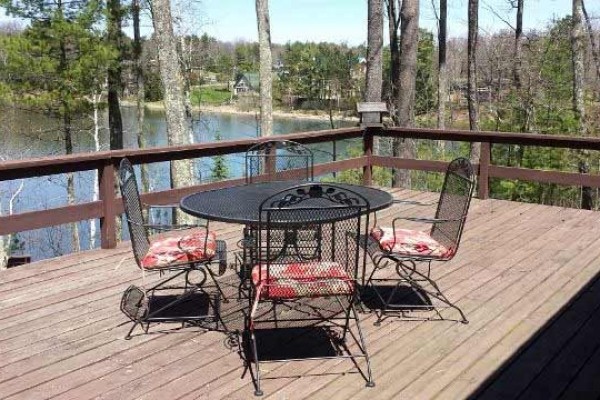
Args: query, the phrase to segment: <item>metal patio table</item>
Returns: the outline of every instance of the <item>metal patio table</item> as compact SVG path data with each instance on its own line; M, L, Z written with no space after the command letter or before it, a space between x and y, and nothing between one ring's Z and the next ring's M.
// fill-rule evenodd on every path
M194 216L210 220L247 225L257 225L259 221L259 207L263 201L281 191L298 185L310 183L305 181L274 181L270 182L262 182L200 192L186 196L181 200L180 205L182 210ZM364 197L370 203L369 212L374 212L389 207L392 203L392 197L390 193L380 189L358 185L333 183L334 185L353 191ZM316 186L320 182L314 182Z

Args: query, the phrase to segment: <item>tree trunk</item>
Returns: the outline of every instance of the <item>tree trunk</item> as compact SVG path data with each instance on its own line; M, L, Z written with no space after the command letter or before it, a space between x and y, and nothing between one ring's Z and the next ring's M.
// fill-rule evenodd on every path
M145 121L145 86L142 61L142 45L140 27L140 0L132 0L133 35L134 35L132 47L135 66L134 68L136 95L137 121L137 130L136 135L138 147L145 148L145 140L143 132ZM151 188L149 179L148 168L145 163L140 165L142 189L145 192L149 192Z
M63 117L63 129L65 144L65 154L73 154L72 137L70 112L67 104L65 107L65 113ZM67 201L70 206L76 204L76 193L74 181L74 174L71 172L66 174L67 176ZM79 227L77 222L71 224L71 234L72 252L78 252L81 250L81 246L79 234Z
M191 129L190 121L186 114L184 94L184 83L176 45L177 41L174 34L169 0L153 0L152 5L152 16L158 51L160 75L164 91L164 101L166 113L168 145L173 146L189 144L190 133ZM190 160L171 161L171 184L173 188L193 185L195 181ZM184 222L183 214L179 214L179 221Z
M590 42L591 49L592 51L592 55L595 65L596 74L598 82L597 82L600 86L600 44L595 40L594 35L589 16L585 7L584 1L582 0L581 3L581 9L583 13Z
M573 110L578 123L578 133L583 136L587 134L586 125L586 118L584 104L584 38L582 19L582 0L573 0L573 10L571 36L573 75Z
M400 58L399 38L398 34L400 22L396 0L387 0L390 49L391 60L390 61L390 87L391 89L389 103L389 109L393 124L397 126L397 119L396 106L398 102L399 90Z
M259 47L260 69L259 71L260 79L260 136L271 136L273 132L272 101L272 66L271 43L270 31L269 10L268 0L256 0L256 9L258 30L259 42Z
M513 54L514 58L513 69L513 82L518 104L518 115L517 119L519 127L519 131L524 132L528 132L530 125L529 123L530 119L531 107L529 106L530 100L525 98L525 92L523 89L522 64L523 23L523 16L524 0L518 0L517 2L515 34ZM515 145L515 166L521 166L524 147L519 145Z
M573 111L578 123L578 133L581 137L587 135L587 129L584 99L584 36L582 16L583 16L583 0L573 0L572 5L572 21L571 36L572 54L573 76ZM581 202L581 208L586 209L593 209L592 189L589 187L582 187ZM579 173L589 173L589 154L585 151L579 151Z
M368 0L368 16L367 49L367 59L365 101L370 102L380 102L382 97L382 86L383 72L382 59L383 37L383 11L382 0Z
M438 106L437 127L440 129L445 129L446 113L446 105L448 97L448 81L447 58L447 48L446 44L447 38L447 0L440 0L438 39ZM443 151L443 141L440 141L440 147Z
M8 263L8 259L10 256L10 246L12 239L12 235L0 235L0 271L7 269Z
M93 129L94 149L97 153L101 150L99 132L100 128L99 105L102 95L100 89L97 92L92 94L93 116ZM92 201L99 201L99 180L98 171L94 169L93 174L94 176L92 188ZM96 246L96 238L97 232L95 220L90 220L90 230L89 249L94 249Z
M468 7L468 106L470 130L475 131L479 131L479 112L477 70L477 59L476 55L478 39L478 0L469 0ZM470 158L472 163L479 163L480 153L480 143L471 143L471 151Z
M119 54L116 61L109 66L108 71L108 110L109 118L110 148L112 150L123 149L123 127L121 114L119 104L119 96L121 88L121 18L122 13L120 0L107 0L108 13L107 32L108 40L110 44Z
M60 100L62 108L62 129L66 155L72 154L73 150L72 139L72 131L71 120L72 118L71 109L67 94L66 93L62 95ZM67 201L70 206L76 204L76 198L74 180L74 176L72 172L66 174L67 194ZM81 250L79 234L78 223L71 223L71 236L72 252L78 252ZM59 68L61 72L66 71L67 65L67 47L65 43L61 41L60 45Z
M403 0L400 12L401 24L400 47L401 60L399 74L399 93L396 118L400 127L411 127L413 123L414 113L413 105L415 100L415 91L417 67L417 56L419 37L418 25L419 21L419 0ZM395 141L393 151L393 156L409 159L415 158L416 152L414 140L410 139L404 139ZM392 185L395 187L400 187L411 188L411 177L410 170L401 170L393 169Z
M514 53L513 74L514 84L519 96L522 88L522 53L523 31L523 14L524 0L517 0L517 6L516 23L514 43Z
M383 70L382 56L383 46L383 0L368 0L368 16L367 39L367 49L366 82L364 101L371 102L382 102ZM373 146L373 154L380 154L380 138L375 136ZM388 0L392 2L395 0Z
M0 235L0 270L7 269L8 265L8 260L11 254L11 247L14 235L12 234L5 235ZM24 181L22 180L20 184L18 189L11 195L8 201L8 215L13 214L14 205L15 201L18 197L24 187ZM2 210L4 209L1 196L0 198L0 216L2 216Z

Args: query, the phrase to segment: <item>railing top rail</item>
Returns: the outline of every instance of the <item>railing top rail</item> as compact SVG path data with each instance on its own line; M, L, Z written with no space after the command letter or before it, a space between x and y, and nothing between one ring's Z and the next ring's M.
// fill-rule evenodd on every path
M139 149L129 149L45 157L0 162L0 181L46 175L95 169L108 162L116 164L124 157L128 157L133 163L150 163L198 157L203 157L229 153L244 152L251 146L262 141L277 139L292 140L302 143L317 143L327 141L360 137L364 131L359 128L341 128L341 129L306 132L272 136L267 138L253 138L202 143L184 146L158 147Z
M577 149L600 150L600 138L594 137L584 137L557 135L550 135L538 133L520 133L488 131L448 130L429 129L419 128L404 128L394 127L381 129L376 135L382 136L403 137L422 139L477 142L487 142L501 144L516 144L546 147L557 147Z
M315 143L360 137L365 131L358 127L346 128L279 135L266 138L254 138L222 141L180 146L96 152L8 161L0 162L0 181L63 173L96 169L107 163L117 164L122 157L128 157L134 163L150 163L241 152L245 151L251 146L262 141L276 139L291 140L303 143ZM367 132L377 136L404 137L423 139L476 142L486 142L500 144L514 144L577 149L600 150L600 138L546 135L533 133L517 133L484 131L446 130L415 128L368 128Z

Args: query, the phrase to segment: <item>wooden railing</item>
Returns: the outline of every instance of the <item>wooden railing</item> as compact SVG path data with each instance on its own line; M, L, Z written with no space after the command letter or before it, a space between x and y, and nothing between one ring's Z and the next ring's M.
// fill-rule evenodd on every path
M116 169L121 159L127 157L135 164L151 163L245 152L249 147L265 138L215 142L177 147L166 147L137 150L133 149L91 153L4 162L0 163L0 181L12 180L73 172L97 170L99 174L99 201L90 202L42 210L19 213L0 217L0 235L99 218L101 229L101 248L111 248L117 245L116 218L123 210L121 199L115 195ZM491 149L493 144L516 144L526 146L558 147L571 149L600 150L600 139L541 135L531 134L420 129L389 128L341 129L290 134L277 137L270 137L297 141L305 144L331 142L346 139L363 138L363 156L315 165L314 174L317 176L357 168L363 168L363 184L371 185L373 166L426 171L444 172L447 162L439 161L405 159L373 155L373 138L378 136L471 142L481 142L481 152L480 165L476 166L478 171L478 196L483 199L489 198L489 178L514 179L579 186L600 187L600 175L595 175L553 171L545 171L498 166L491 164ZM242 178L143 194L142 201L148 204L166 204L177 202L184 195L198 191L241 184Z

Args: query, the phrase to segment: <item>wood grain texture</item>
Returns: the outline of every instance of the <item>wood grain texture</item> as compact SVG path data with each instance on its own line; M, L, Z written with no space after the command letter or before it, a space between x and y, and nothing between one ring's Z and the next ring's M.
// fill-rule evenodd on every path
M456 317L451 310L442 311L446 321L404 321L392 316L374 327L374 313L360 314L369 347L376 387L367 389L351 361L308 361L265 365L263 389L267 399L363 398L458 399L462 398L517 399L599 397L600 340L597 334L600 323L600 263L600 213L495 200L473 201L459 252L453 261L435 267L432 273L445 294L465 311L470 322L467 326L450 320ZM133 260L129 243L120 243L115 249L84 252L0 272L0 399L221 399L252 399L252 383L236 350L225 347L223 333L172 324L152 325L148 335L136 334L130 342L122 339L130 325L118 309L121 292L131 283L140 284L143 279ZM421 207L411 204L397 204L377 214L377 224L386 225L397 215L431 215L436 207ZM241 233L241 226L216 223L210 225L228 244L230 263ZM417 201L436 201L437 194L397 190L391 190L396 198ZM236 301L224 306L223 315L236 314ZM229 285L236 282L230 270L221 279Z

